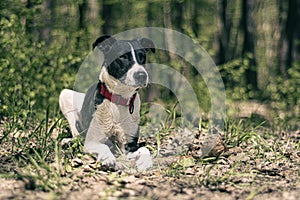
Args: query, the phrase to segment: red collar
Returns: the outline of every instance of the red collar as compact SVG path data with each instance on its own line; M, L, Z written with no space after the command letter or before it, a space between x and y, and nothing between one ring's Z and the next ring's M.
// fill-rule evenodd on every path
M125 98L120 95L116 94L112 94L107 88L105 84L101 82L99 82L100 84L99 93L105 97L107 99L113 103L117 104L115 105L129 106L129 110L130 114L132 114L134 110L134 103L137 93L135 93L128 99Z

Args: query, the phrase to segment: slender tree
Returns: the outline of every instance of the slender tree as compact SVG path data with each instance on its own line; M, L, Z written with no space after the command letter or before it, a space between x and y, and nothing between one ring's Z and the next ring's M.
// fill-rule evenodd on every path
M255 32L255 26L253 17L254 0L242 0L242 15L240 25L241 29L243 33L243 38L242 55L243 59L248 59L249 61L249 66L246 70L245 72L247 85L247 89L250 90L256 91L258 89L257 80L257 65L255 55L255 44L254 46L255 40L254 36Z
M296 45L295 60L299 62L300 60L300 22L299 24L300 16L300 3L298 0L297 3L297 22L299 23L296 23Z
M102 18L104 22L102 26L102 33L107 34L111 34L111 24L113 20L112 18L111 20L111 18L113 11L113 4L109 2L103 1L102 4L102 14L101 18Z
M86 24L87 26L86 18L87 14L88 4L87 0L82 0L78 5L78 13L79 17L78 22L78 32L81 33L81 32L86 33L87 31ZM77 37L77 48L81 47L80 46L80 40L82 39L82 35L87 35L85 34L78 34Z
M217 64L224 64L227 60L227 56L229 48L230 31L232 22L231 24L230 18L229 20L227 14L228 1L226 0L221 0L217 3L219 3L218 8L219 17L219 21L220 31L218 41L218 47Z
M52 28L54 21L54 10L56 1L54 0L45 0L45 1L43 4L42 10L44 18L45 18L44 27L39 30L40 34L40 38L48 44L51 42L51 34Z
M279 42L279 72L284 79L288 79L287 71L289 67L293 64L294 58L297 51L296 47L297 39L297 31L299 35L299 21L300 17L299 10L300 2L296 0L290 0L287 2L288 1L281 2L283 1L279 1L279 11L280 15L287 15L286 19L282 18L280 18L281 30L281 36Z

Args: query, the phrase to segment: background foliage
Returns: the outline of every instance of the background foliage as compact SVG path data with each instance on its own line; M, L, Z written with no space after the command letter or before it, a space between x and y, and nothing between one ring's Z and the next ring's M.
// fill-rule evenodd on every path
M115 34L133 28L152 26L171 28L188 35L205 48L209 54L213 57L219 68L226 86L227 98L234 102L244 100L256 100L267 104L272 110L284 112L286 118L299 120L299 108L300 100L299 95L300 91L300 26L298 22L300 17L300 2L291 0L287 1L266 0L268 1L214 0L210 1L206 0L184 1L180 0L168 1L152 1L70 0L63 1L53 0L9 0L0 2L0 113L1 117L10 116L13 112L21 116L30 113L38 117L48 106L52 112L57 113L59 92L63 88L72 88L76 73L85 56L89 53L93 41L101 34ZM194 78L193 68L186 67L171 56L161 56L161 62L174 67L188 77L197 92L204 111L208 111L209 101L204 82L198 78ZM159 97L166 103L170 97L169 91L149 89L144 97L151 101Z

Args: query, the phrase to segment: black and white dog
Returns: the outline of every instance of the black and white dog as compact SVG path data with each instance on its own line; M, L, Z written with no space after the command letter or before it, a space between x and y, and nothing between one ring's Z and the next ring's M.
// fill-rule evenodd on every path
M138 89L147 85L149 81L148 74L144 67L146 60L146 53L150 51L154 53L155 49L153 42L149 39L145 38L139 38L132 40L117 40L113 37L106 35L98 38L93 44L93 51L97 48L104 54L104 61L100 73L98 82L91 86L85 94L68 89L64 89L61 93L59 99L60 107L70 126L73 138L79 135L85 137L84 148L87 153L97 153L97 160L102 162L102 164L112 167L116 167L116 160L115 156L119 150L126 154L128 159L135 159L138 170L145 170L152 166L152 161L150 153L146 147L138 147L140 112L140 101Z

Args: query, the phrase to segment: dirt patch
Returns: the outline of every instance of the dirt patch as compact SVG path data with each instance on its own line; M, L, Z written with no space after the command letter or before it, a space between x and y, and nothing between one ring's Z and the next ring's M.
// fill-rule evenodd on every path
M0 199L83 199L137 199L187 199L281 199L297 199L300 195L300 184L299 173L300 169L299 132L283 133L273 136L263 133L235 146L229 146L235 142L224 138L220 144L228 143L229 147L223 146L216 157L209 157L202 159L196 157L194 152L198 150L197 145L202 143L199 139L199 134L193 133L195 137L192 145L184 145L179 142L177 147L185 147L180 150L186 154L172 155L170 149L174 148L174 141L181 140L177 135L175 130L161 141L161 151L164 156L159 156L154 159L154 167L144 172L135 172L127 170L113 172L106 170L97 162L93 156L81 154L69 160L65 165L58 167L53 166L55 162L48 165L56 170L52 176L48 175L41 179L31 176L27 168L21 168L9 155L11 146L7 143L1 143L1 171L0 186L1 190ZM157 140L153 137L148 139L148 145L157 146ZM49 188L40 186L43 184L49 184ZM31 174L36 174L35 168Z

